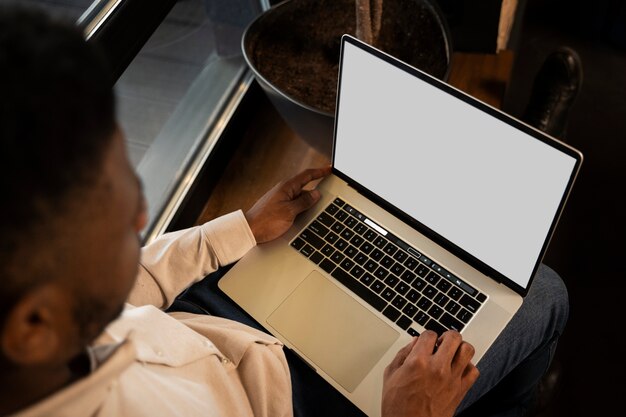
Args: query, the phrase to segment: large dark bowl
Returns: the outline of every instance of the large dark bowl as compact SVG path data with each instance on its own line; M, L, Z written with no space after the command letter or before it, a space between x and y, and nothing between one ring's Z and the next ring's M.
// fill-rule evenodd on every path
M243 54L247 63L254 73L257 80L275 107L291 128L302 138L318 150L330 157L332 145L340 40L344 33L355 34L354 0L289 0L273 7L259 16L247 27L242 39ZM447 80L450 68L451 50L450 33L444 17L439 8L428 0L384 0L382 28L378 48L442 80ZM329 86L321 97L313 96L309 91L315 87L319 89L320 84ZM324 71L310 70L310 64L317 60L324 67ZM312 49L308 43L317 36L321 38L319 48ZM267 71L268 65L279 66L277 70ZM296 51L285 56L280 55L285 51Z

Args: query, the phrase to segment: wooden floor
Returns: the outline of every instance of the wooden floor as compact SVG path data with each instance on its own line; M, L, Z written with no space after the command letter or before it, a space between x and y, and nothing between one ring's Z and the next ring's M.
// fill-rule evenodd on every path
M290 129L273 107L269 103L251 116L251 122L239 146L214 190L197 222L199 224L238 209L248 210L254 202L277 183L294 175L305 168L322 166L330 163L329 157L316 151ZM454 55L449 82L457 88L497 108L501 105L512 66L513 56L511 52L506 51L496 55L491 55L459 53Z

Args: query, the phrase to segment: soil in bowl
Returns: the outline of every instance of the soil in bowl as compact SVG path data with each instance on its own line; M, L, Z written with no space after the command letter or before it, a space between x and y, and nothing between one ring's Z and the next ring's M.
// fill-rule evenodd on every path
M340 41L341 36L346 33L354 36L356 31L355 0L291 0L269 11L256 23L260 26L248 34L246 52L252 64L260 74L282 92L296 101L330 115L334 115L336 95ZM449 52L442 20L430 3L424 0L384 0L380 35L376 47L440 79L445 79L449 65Z

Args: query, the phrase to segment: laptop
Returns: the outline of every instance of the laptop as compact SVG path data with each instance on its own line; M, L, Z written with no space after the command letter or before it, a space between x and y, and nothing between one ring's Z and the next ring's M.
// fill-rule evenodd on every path
M220 280L219 288L366 414L379 416L383 372L401 347L428 328L440 333L452 328L476 348L474 363L478 363L523 302L555 228L582 161L581 152L346 34L342 39L331 175L316 185L322 196L316 206L299 216L291 229L281 239L255 247Z

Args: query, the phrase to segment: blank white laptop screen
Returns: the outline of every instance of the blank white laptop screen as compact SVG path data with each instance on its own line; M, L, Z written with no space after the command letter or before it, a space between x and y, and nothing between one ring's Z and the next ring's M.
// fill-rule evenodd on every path
M337 119L334 167L380 197L521 286L526 287L576 163L574 158L562 152L349 43L345 42Z

